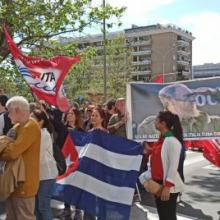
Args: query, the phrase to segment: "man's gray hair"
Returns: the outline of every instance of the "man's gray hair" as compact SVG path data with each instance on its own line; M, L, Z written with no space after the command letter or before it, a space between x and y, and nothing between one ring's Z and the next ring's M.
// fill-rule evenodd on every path
M22 96L15 96L11 98L7 101L6 106L7 109L16 109L16 108L22 111L28 111L29 113L30 109L29 104L27 100L27 99Z

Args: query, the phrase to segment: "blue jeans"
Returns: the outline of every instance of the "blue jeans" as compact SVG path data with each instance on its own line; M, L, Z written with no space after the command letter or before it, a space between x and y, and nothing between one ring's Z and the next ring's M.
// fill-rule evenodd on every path
M35 205L35 209L36 219L39 220L52 220L53 216L52 215L52 211L50 205L50 203L53 191L55 180L56 179L52 179L48 180L44 180L40 181L39 189L37 194L35 198L36 200Z

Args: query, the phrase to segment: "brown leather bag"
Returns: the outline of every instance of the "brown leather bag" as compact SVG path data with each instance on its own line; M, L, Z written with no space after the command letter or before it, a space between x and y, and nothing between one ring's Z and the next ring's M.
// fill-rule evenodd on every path
M144 188L149 192L155 195L156 196L160 197L162 190L163 186L155 181L151 179L147 181L144 183Z
M21 156L15 160L11 161L7 161L6 164L4 172L0 174L0 201L7 199L14 191L15 189L25 182L25 167L24 162L22 157ZM6 136L0 136L0 156L1 158L1 153L8 145L8 144L14 141Z

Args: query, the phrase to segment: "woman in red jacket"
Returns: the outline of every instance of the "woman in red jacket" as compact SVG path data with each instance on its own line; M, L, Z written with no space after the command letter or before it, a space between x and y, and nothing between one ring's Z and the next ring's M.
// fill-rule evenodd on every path
M183 161L181 157L182 153L184 149L183 144L183 134L182 129L178 115L175 115L168 111L163 111L165 112L160 112L156 119L155 124L156 129L160 132L161 135L159 141L152 147L152 151L150 157L150 161L151 169L142 174L139 178L141 182L147 190L148 186L148 180L152 179L153 180L158 183L162 186L161 192L159 196L155 196L155 200L160 220L176 220L176 206L178 194L183 191L183 173L180 167L183 167Z

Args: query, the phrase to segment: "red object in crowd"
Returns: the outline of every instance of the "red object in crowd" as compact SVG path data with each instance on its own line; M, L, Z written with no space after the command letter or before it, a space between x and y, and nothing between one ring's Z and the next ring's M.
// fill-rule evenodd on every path
M45 100L49 104L58 107L62 111L66 111L69 107L67 99L63 93L61 87L64 79L73 64L80 61L80 56L73 57L61 56L57 56L50 59L45 59L40 57L36 57L28 56L22 53L12 39L5 28L4 30L10 50L19 69L19 70L34 94L41 100Z
M158 74L154 80L154 82L160 84L164 83L164 78L163 74Z
M184 146L187 148L195 149L199 149L203 151L203 156L213 164L217 166L218 167L220 167L220 142L219 140L211 139L207 139L203 140L198 140L184 141Z
M218 167L220 167L220 147L219 140L211 139L207 139L205 140L193 140L191 141L191 145L186 146L188 147L191 147L192 149L194 148L198 148L203 150L203 156L213 164L217 166Z
M204 145L204 147L203 154L205 158L215 165L219 167L220 167L220 146L219 144L216 140L212 139L210 140L205 140L203 141Z
M56 101L57 107L61 110L59 111L66 112L70 109L70 105L69 100L60 92L62 91L60 91L57 96L56 99Z

